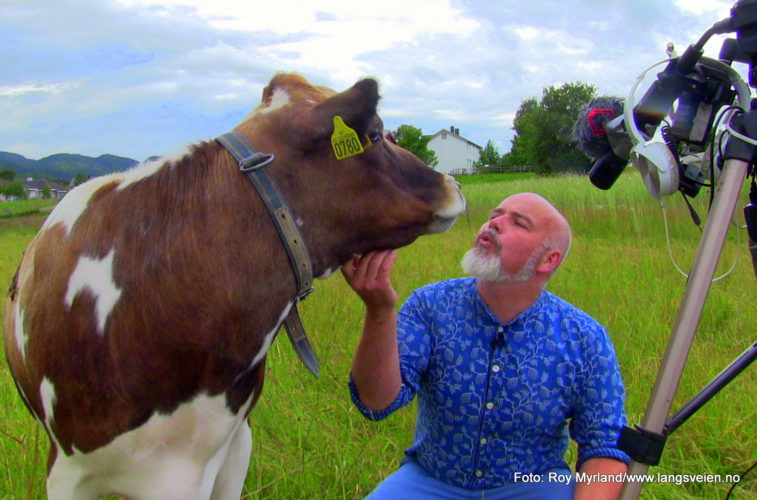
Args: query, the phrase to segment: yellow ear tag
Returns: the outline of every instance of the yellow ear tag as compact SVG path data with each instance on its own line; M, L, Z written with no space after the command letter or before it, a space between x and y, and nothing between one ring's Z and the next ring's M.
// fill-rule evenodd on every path
M341 116L335 115L333 118L334 130L331 137L331 142L335 155L338 160L345 159L363 153L364 149L355 131L345 124Z

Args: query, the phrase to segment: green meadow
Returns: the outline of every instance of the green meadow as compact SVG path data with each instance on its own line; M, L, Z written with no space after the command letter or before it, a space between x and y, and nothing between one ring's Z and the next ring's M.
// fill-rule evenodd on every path
M573 224L574 246L568 259L547 288L577 305L606 325L614 341L627 390L627 411L632 425L641 422L687 281L671 264L660 205L648 195L637 174L628 171L609 192L593 188L586 177L541 178L497 176L461 178L470 209L447 234L422 237L400 252L393 279L401 299L423 284L461 275L459 261L491 209L508 195L523 191L537 192L553 202ZM251 415L254 446L243 499L360 499L397 466L412 437L415 410L413 404L378 423L366 421L351 404L347 389L348 372L361 329L363 307L338 274L316 284L316 291L301 306L301 315L321 363L321 379L314 379L299 362L284 334L276 341L269 352L264 393ZM752 365L669 438L660 465L649 470L671 477L741 474L757 460L757 369ZM677 409L755 341L757 289L743 229L731 228L718 270L723 273L736 263L731 275L713 284L673 407ZM0 367L0 499L44 499L47 439L26 411L4 363ZM43 215L33 214L0 219L0 286L4 293L24 249L42 222ZM683 270L691 267L701 235L679 195L666 201L672 255ZM642 490L642 499L724 499L732 483L677 481L683 484L650 482ZM732 493L731 499L757 499L757 470L753 470ZM707 192L693 201L703 219L707 212ZM744 196L738 206L734 224L743 224ZM575 449L568 450L568 463L575 461Z

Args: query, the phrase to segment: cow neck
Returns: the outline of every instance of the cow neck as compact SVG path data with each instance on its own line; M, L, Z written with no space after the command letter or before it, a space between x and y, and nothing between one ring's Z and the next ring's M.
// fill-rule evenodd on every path
M296 223L289 204L266 167L276 158L274 154L258 152L245 136L235 130L217 137L216 141L229 151L239 164L240 170L252 183L269 213L287 254L297 287L297 297L283 323L288 336L301 361L315 377L319 376L318 360L308 339L297 309L297 304L313 291L312 285L313 279L312 262L304 239Z

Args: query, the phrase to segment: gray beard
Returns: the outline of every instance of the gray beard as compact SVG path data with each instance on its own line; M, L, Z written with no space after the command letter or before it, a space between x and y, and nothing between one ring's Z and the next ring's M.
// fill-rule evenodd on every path
M466 252L461 262L462 268L465 274L472 276L482 281L493 282L522 282L530 280L535 274L535 270L538 262L543 254L543 249L540 247L534 250L527 261L520 270L515 273L508 273L502 267L500 255L502 250L498 247L496 252L490 254L483 248L475 246Z

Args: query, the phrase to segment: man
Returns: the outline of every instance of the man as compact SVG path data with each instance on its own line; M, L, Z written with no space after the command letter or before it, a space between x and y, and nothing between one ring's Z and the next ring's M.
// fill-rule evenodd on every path
M473 277L441 282L416 290L396 315L397 296L389 278L396 255L393 251L380 251L357 258L342 268L344 276L366 305L365 326L352 366L350 389L354 403L366 417L378 421L411 401L417 393L419 399L415 438L400 469L383 481L367 498L377 500L456 498L517 499L610 499L618 496L622 484L605 480L627 471L628 456L616 447L619 431L625 423L623 386L614 351L606 330L588 315L543 289L570 249L571 235L567 220L547 201L534 193L521 193L508 198L492 211L463 260L464 271ZM597 475L592 483L569 481L570 470L564 460L569 435L578 443L578 471Z

